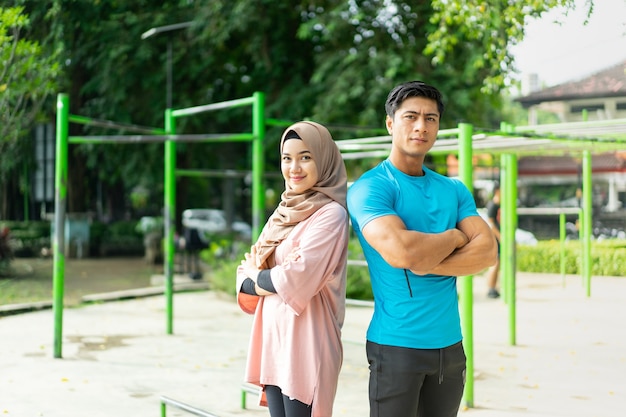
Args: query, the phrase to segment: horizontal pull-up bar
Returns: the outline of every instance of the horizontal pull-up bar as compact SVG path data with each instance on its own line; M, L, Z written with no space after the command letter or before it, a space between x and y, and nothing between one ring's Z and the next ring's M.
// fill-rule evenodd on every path
M251 175L252 171L246 171L224 170L205 170L183 169L176 169L176 176L201 177L206 177L229 178L244 178L249 175Z
M185 177L205 177L228 178L244 178L254 174L253 171L218 170L202 169L176 169L176 176ZM265 172L263 175L268 178L275 178L277 179L282 178L282 174L277 172Z
M173 299L174 223L176 188L176 142L250 142L252 150L252 173L250 181L252 192L252 222L253 236L258 236L265 206L263 185L265 124L265 95L261 92L255 92L253 97L179 110L165 109L165 129L159 129L95 119L83 116L69 115L69 98L67 94L58 94L56 104L57 114L56 133L55 176L55 209L54 224L56 232L53 237L54 257L53 284L53 307L55 324L54 333L54 357L62 358L65 258L64 243L64 234L59 232L65 229L66 205L68 169L68 144L90 144L164 143L164 269L166 277L164 294L167 300L166 325L168 334L173 333ZM208 134L176 134L176 124L173 115L184 116L206 111L236 107L251 104L252 132ZM89 136L69 136L69 126L71 122L135 132L140 134L133 135Z
M172 117L179 117L188 116L204 112L230 108L238 107L255 104L255 97L244 98L205 105L186 108L184 109L172 110Z
M165 133L165 129L123 123L106 120L89 118L89 117L74 115L70 114L68 117L69 122L72 122L85 125L101 127L113 129L119 129L141 133L154 134L161 134Z
M205 142L234 141L252 141L256 137L251 133L241 133L239 134L192 134L170 135L120 135L98 136L72 136L68 137L68 142L76 144L79 143L97 143L101 144L114 143L158 143L167 141L182 142Z
M523 207L517 208L517 213L521 215L548 215L571 214L579 214L582 212L582 208L574 207Z

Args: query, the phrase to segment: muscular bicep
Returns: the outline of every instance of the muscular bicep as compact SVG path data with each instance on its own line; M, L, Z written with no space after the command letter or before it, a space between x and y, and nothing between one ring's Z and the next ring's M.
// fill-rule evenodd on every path
M375 219L369 222L363 229L363 236L370 246L371 246L391 265L395 267L405 267L400 265L404 262L402 252L404 247L401 233L407 231L405 224L399 217L392 215L387 215Z

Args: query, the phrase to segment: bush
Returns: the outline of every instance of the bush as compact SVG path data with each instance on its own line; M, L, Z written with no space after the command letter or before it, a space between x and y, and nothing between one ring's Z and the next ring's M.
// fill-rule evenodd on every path
M136 256L144 254L143 235L137 229L137 221L119 221L108 224L104 224L100 222L93 222L90 226L90 250L92 255L107 256Z
M216 245L202 252L201 257L211 268L210 278L212 290L221 291L235 296L235 272L249 246L245 245L240 246L235 252L224 251L221 247L229 247L229 243L221 241L220 245ZM517 270L523 272L546 273L560 273L561 257L561 243L557 240L540 241L535 245L518 245L516 254ZM604 241L592 241L591 257L592 275L617 276L626 276L626 240L606 240ZM373 300L368 267L357 265L349 265L347 273L347 298L361 300ZM580 241L565 241L565 274L581 274L582 247ZM348 245L348 260L364 260L362 249L357 239L352 237ZM222 256L227 252L229 256Z
M4 227L8 227L10 231L10 245L13 251L13 255L17 257L30 257L39 256L43 248L50 248L51 242L51 226L49 222L45 221L30 221L26 222L10 221L6 221L0 223L0 229Z
M523 245L517 245L516 270L526 272L549 273L561 273L561 243L557 240L540 241L535 245L531 246ZM626 241L617 239L591 242L591 274L601 276L626 276ZM582 254L582 246L580 241L566 241L564 245L565 274L581 274Z
M346 296L348 299L367 300L373 300L373 295L367 266L355 265L348 265L347 272L347 283ZM352 238L349 242L348 247L348 259L351 260L362 261L365 259L360 244L356 238Z
M225 240L213 241L210 242L209 248L200 252L200 259L208 265L210 270L209 279L209 283L212 290L219 291L232 295L236 295L235 288L236 274L236 270L245 254L250 248L250 244L234 244Z
M244 256L245 252L249 251L250 245L238 245L234 251L223 250L231 246L226 242L221 240L219 245L212 243L210 248L201 252L200 257L210 267L210 285L213 290L225 292L234 296L235 290L236 270ZM348 266L347 277L347 298L365 300L372 300L373 298L369 277L369 273L367 267L361 266ZM357 259L362 260L364 259L360 245L356 239L351 239L348 248L349 253L348 258L352 260Z

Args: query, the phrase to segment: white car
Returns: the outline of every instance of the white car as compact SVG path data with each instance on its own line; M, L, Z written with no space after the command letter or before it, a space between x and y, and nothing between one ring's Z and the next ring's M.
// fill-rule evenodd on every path
M188 209L183 211L182 216L182 223L184 227L191 229L195 229L201 232L212 234L225 234L230 230L242 238L246 239L250 239L252 235L252 229L250 225L240 220L233 220L229 230L226 216L223 210L213 209Z

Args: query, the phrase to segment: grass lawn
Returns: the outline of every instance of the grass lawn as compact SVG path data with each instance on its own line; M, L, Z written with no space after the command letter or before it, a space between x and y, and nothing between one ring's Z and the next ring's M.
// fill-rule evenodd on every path
M151 275L162 273L162 265L149 265L140 257L120 258L66 259L63 276L64 280L64 298L66 306L79 304L83 295L147 287L151 286ZM33 258L17 258L11 262L9 274L4 276L0 276L0 305L47 301L51 301L53 297L53 259Z

